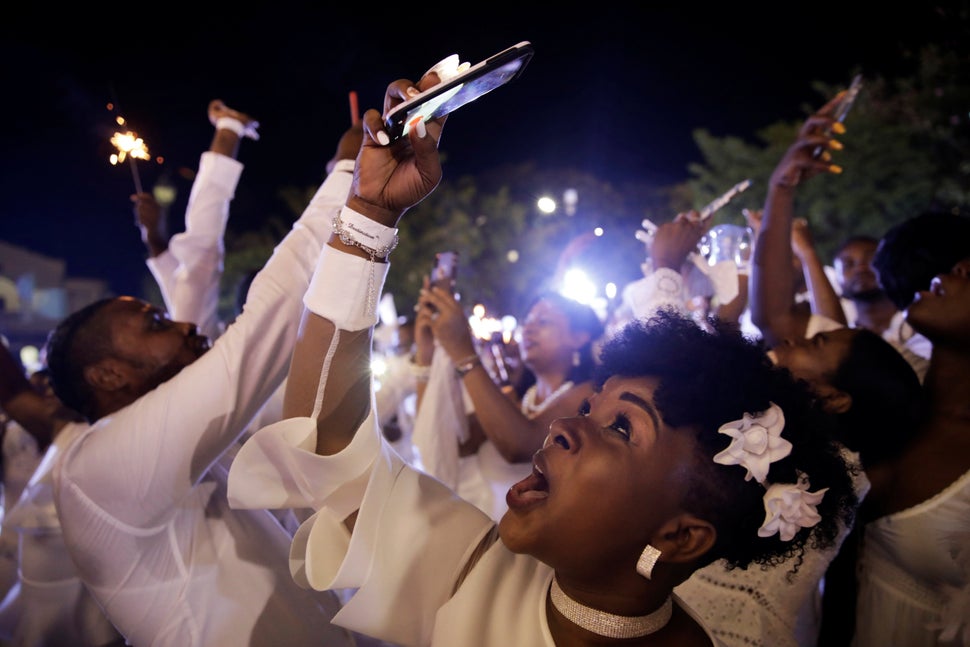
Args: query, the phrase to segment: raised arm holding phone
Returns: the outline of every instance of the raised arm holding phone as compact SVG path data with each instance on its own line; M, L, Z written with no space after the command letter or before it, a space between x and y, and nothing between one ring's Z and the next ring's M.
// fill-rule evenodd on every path
M507 492L508 511L497 524L435 479L411 467L383 439L373 409L369 365L372 330L394 230L403 213L431 192L442 176L436 147L443 125L433 119L391 145L377 110L364 113L365 135L349 197L339 218L368 232L369 238L338 234L324 251L304 301L307 309L289 372L286 412L291 418L257 432L239 452L228 479L232 507L310 506L318 511L296 532L291 549L291 573L300 584L315 589L357 589L332 622L358 632L403 645L547 646L613 644L713 646L717 640L671 590L698 568L722 557L739 566L770 563L787 554L799 554L810 540L826 545L855 502L838 449L825 439L826 418L812 407L809 394L785 372L774 369L761 349L728 325L706 333L689 320L669 314L628 328L603 350L605 368L595 391L574 416L555 421L533 459L533 471ZM744 453L742 435L754 424L771 436L771 451L759 460ZM404 99L416 84L403 79L389 85L384 109ZM778 509L781 496L800 504ZM416 86L424 89L437 80L426 76Z

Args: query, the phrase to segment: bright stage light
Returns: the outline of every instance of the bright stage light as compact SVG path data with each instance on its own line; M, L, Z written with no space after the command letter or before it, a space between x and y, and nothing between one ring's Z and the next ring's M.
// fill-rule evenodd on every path
M541 196L537 202L537 206L542 213L547 214L551 214L556 210L557 206L555 200L547 196Z
M594 283L589 279L584 271L576 268L572 268L565 273L559 292L567 297L584 304L590 304L594 299L596 295L597 289Z

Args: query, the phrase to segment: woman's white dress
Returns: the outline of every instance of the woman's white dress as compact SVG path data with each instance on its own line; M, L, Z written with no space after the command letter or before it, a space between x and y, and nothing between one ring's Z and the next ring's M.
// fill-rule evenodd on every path
M500 540L493 541L456 590L466 563L484 538L493 536L495 525L489 516L429 475L410 466L383 439L372 413L346 449L332 457L315 455L316 421L309 418L288 419L259 431L242 447L229 472L229 501L234 508L307 506L319 510L296 532L291 549L291 571L299 584L317 589L358 589L332 620L336 625L403 646L446 646L507 647L511 645L554 647L544 611L553 571L531 556L511 553ZM359 507L360 512L352 536L340 520Z
M860 582L854 647L871 647L891 645L918 647L944 645L951 647L970 645L970 470L945 489L930 499L910 508L870 522L866 527L860 567Z

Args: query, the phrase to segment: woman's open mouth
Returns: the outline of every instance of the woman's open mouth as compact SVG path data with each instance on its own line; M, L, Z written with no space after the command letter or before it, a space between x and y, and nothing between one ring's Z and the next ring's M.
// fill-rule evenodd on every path
M532 473L513 485L509 490L506 497L506 502L510 509L522 509L549 497L549 484L543 472L541 450L534 457Z

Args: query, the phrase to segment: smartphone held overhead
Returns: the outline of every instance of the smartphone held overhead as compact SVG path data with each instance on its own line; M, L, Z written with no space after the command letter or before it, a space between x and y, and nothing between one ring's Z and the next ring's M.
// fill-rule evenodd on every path
M456 290L458 264L459 254L455 251L444 251L436 253L429 277L429 282L431 287L437 287L451 292L457 300L461 298ZM434 314L437 310L433 305L427 304ZM417 311L418 307L416 304L415 308Z
M457 55L450 56L440 62L430 70L437 73L441 82L393 108L385 117L385 129L392 142L408 134L411 128L420 121L427 121L442 117L519 77L534 54L531 43L523 41L474 65L460 63Z
M842 123L854 104L862 88L862 84L863 80L861 75L856 75L852 80L839 103L836 107L832 115L836 122ZM819 146L814 150L813 154L815 158L820 157L825 147ZM830 129L826 134L831 135Z
M858 96L862 88L862 75L856 75L853 79L849 87L835 111L834 116L838 122L843 122L848 113Z
M458 252L452 251L446 251L437 253L436 254L430 277L430 281L432 286L450 290L454 292L456 286L458 263Z

